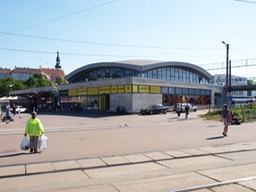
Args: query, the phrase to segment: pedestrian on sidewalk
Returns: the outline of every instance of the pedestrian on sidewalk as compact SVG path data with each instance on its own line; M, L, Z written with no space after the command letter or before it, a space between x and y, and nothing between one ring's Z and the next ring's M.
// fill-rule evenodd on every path
M188 105L189 104L186 104L185 109L185 118L188 118L188 116L190 108Z
M176 111L178 118L180 117L181 109L181 104L178 103L176 107Z
M223 105L222 116L222 120L224 124L223 136L227 136L228 128L228 127L231 122L231 115L229 110L227 104L225 104Z
M40 136L44 133L44 129L42 125L40 120L37 117L37 113L34 111L33 110L31 117L27 122L25 129L25 133L24 136L25 136L29 135L30 139L30 152L33 153L38 153L38 140Z

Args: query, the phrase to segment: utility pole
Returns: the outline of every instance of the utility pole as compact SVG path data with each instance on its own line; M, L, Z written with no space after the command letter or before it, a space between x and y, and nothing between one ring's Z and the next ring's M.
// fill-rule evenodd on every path
M226 78L225 93L225 98L227 98L227 94L228 95L227 93L229 92L228 88L229 90L231 87L229 88L229 44L227 44L223 41L221 42L225 45L226 45ZM230 72L231 74L231 70L230 68ZM231 79L230 80L231 82Z

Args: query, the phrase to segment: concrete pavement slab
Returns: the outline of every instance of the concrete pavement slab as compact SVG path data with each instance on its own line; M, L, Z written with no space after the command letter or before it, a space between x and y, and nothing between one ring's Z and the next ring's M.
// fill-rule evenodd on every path
M205 147L199 148L203 151L207 151L209 153L222 153L238 151L250 150L254 150L256 148L256 144L254 143L240 143L238 144L223 145L215 146Z
M173 190L179 189L200 185L210 184L214 182L212 179L203 176L196 173L183 173L185 174L180 174L162 177L153 178L141 179L143 180L125 182L113 183L114 186L121 192L132 192L130 191L137 192L167 192Z
M178 158L178 157L182 157L191 156L191 154L178 150L173 150L169 151L165 151L163 152L171 156Z
M213 190L215 192L252 192L254 191L238 184L229 184L231 185L227 185L211 188L211 190Z
M54 167L53 167L52 163L38 163L36 164L30 164L26 165L26 170L27 174L37 173L50 172L54 171Z
M204 166L204 167L212 164L221 163L227 163L230 161L222 158L220 158L213 156L200 156L198 157L192 157L181 159L176 159L163 161L159 161L158 163L167 167L172 168L181 168L183 169L187 167L192 167L197 168L195 167L200 167Z
M135 154L133 155L127 155L123 156L123 157L133 163L137 163L141 162L152 161L152 159L148 157L144 156L146 155L140 154Z
M99 185L97 186L83 187L71 189L69 188L67 189L56 190L53 192L118 192L118 190L113 187L113 186L109 184L110 185Z
M81 168L80 164L76 161L74 160L70 161L66 161L54 162L52 164L55 170L59 171L59 170L74 169Z
M158 171L168 169L164 167L155 163L144 163L142 164L134 164L121 166L117 166L111 167L101 168L95 169L85 170L85 172L90 178L105 179L114 179L112 180L121 179L125 179L129 180L132 179L141 178L149 176L149 175L146 174L146 172L153 171Z
M66 172L62 172L45 174L36 175L24 176L12 178L8 178L0 179L0 191L9 192L16 192L31 191L35 192L50 191L60 190L70 188L68 189L83 187L85 182L89 181L89 180L88 176L82 171L70 171Z
M25 166L26 165L21 165L19 166L14 166L4 167L0 167L0 177L6 176L17 175L24 175L26 173Z
M238 183L249 188L256 190L256 179L255 179L248 181L240 182Z
M114 165L123 164L130 163L128 160L120 156L116 156L114 157L102 157L101 159L108 165Z
M98 167L107 166L105 162L104 162L99 158L94 158L90 159L81 159L76 161L81 165L82 168L91 168Z
M231 150L233 148L231 148L227 145L220 145L216 146L212 146L200 148L200 150L205 151L209 153L221 153L230 152ZM234 150L232 150L232 151L236 151Z
M181 152L187 153L193 155L204 155L211 154L209 152L200 150L201 149L197 149L193 148L195 149L180 149Z
M219 181L227 181L237 179L241 179L243 178L256 176L256 164L250 164L246 165L242 165L229 167L218 168L210 170L200 171L198 172L200 173L207 176L211 178L213 178Z
M232 150L236 150L237 151L242 150L240 151L245 150L252 150L256 149L256 144L255 142L252 142L248 143L240 143L236 144L228 145L231 149L232 147Z
M217 156L223 157L237 161L247 159L245 160L249 160L254 161L256 158L256 151L242 151L244 152L239 152L233 153L221 154Z
M173 158L173 157L164 153L160 152L152 152L148 153L145 153L144 155L154 160L158 160L169 159Z
M211 190L207 189L202 189L198 190L194 190L194 192L213 192Z

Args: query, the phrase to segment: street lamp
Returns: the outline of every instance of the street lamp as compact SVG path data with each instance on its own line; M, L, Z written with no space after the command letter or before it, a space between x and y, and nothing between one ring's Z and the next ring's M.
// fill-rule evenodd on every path
M226 84L225 88L226 86L225 96L227 99L227 93L232 91L228 90L232 87L229 88L229 80L228 82L229 78L229 75L228 77L229 71L228 73L229 65L229 44L227 44L223 41L221 42L225 45L226 45ZM231 81L231 76L230 79Z
M6 85L6 98L7 96L7 88L10 87L10 88L14 85ZM8 95L9 97L9 94Z

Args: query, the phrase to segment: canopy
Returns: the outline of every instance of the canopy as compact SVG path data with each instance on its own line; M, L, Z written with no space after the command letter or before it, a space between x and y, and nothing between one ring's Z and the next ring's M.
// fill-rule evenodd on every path
M19 96L8 96L10 97L3 96L5 97L1 97L0 100L1 101L5 101L18 100L27 100L28 98L27 97Z

